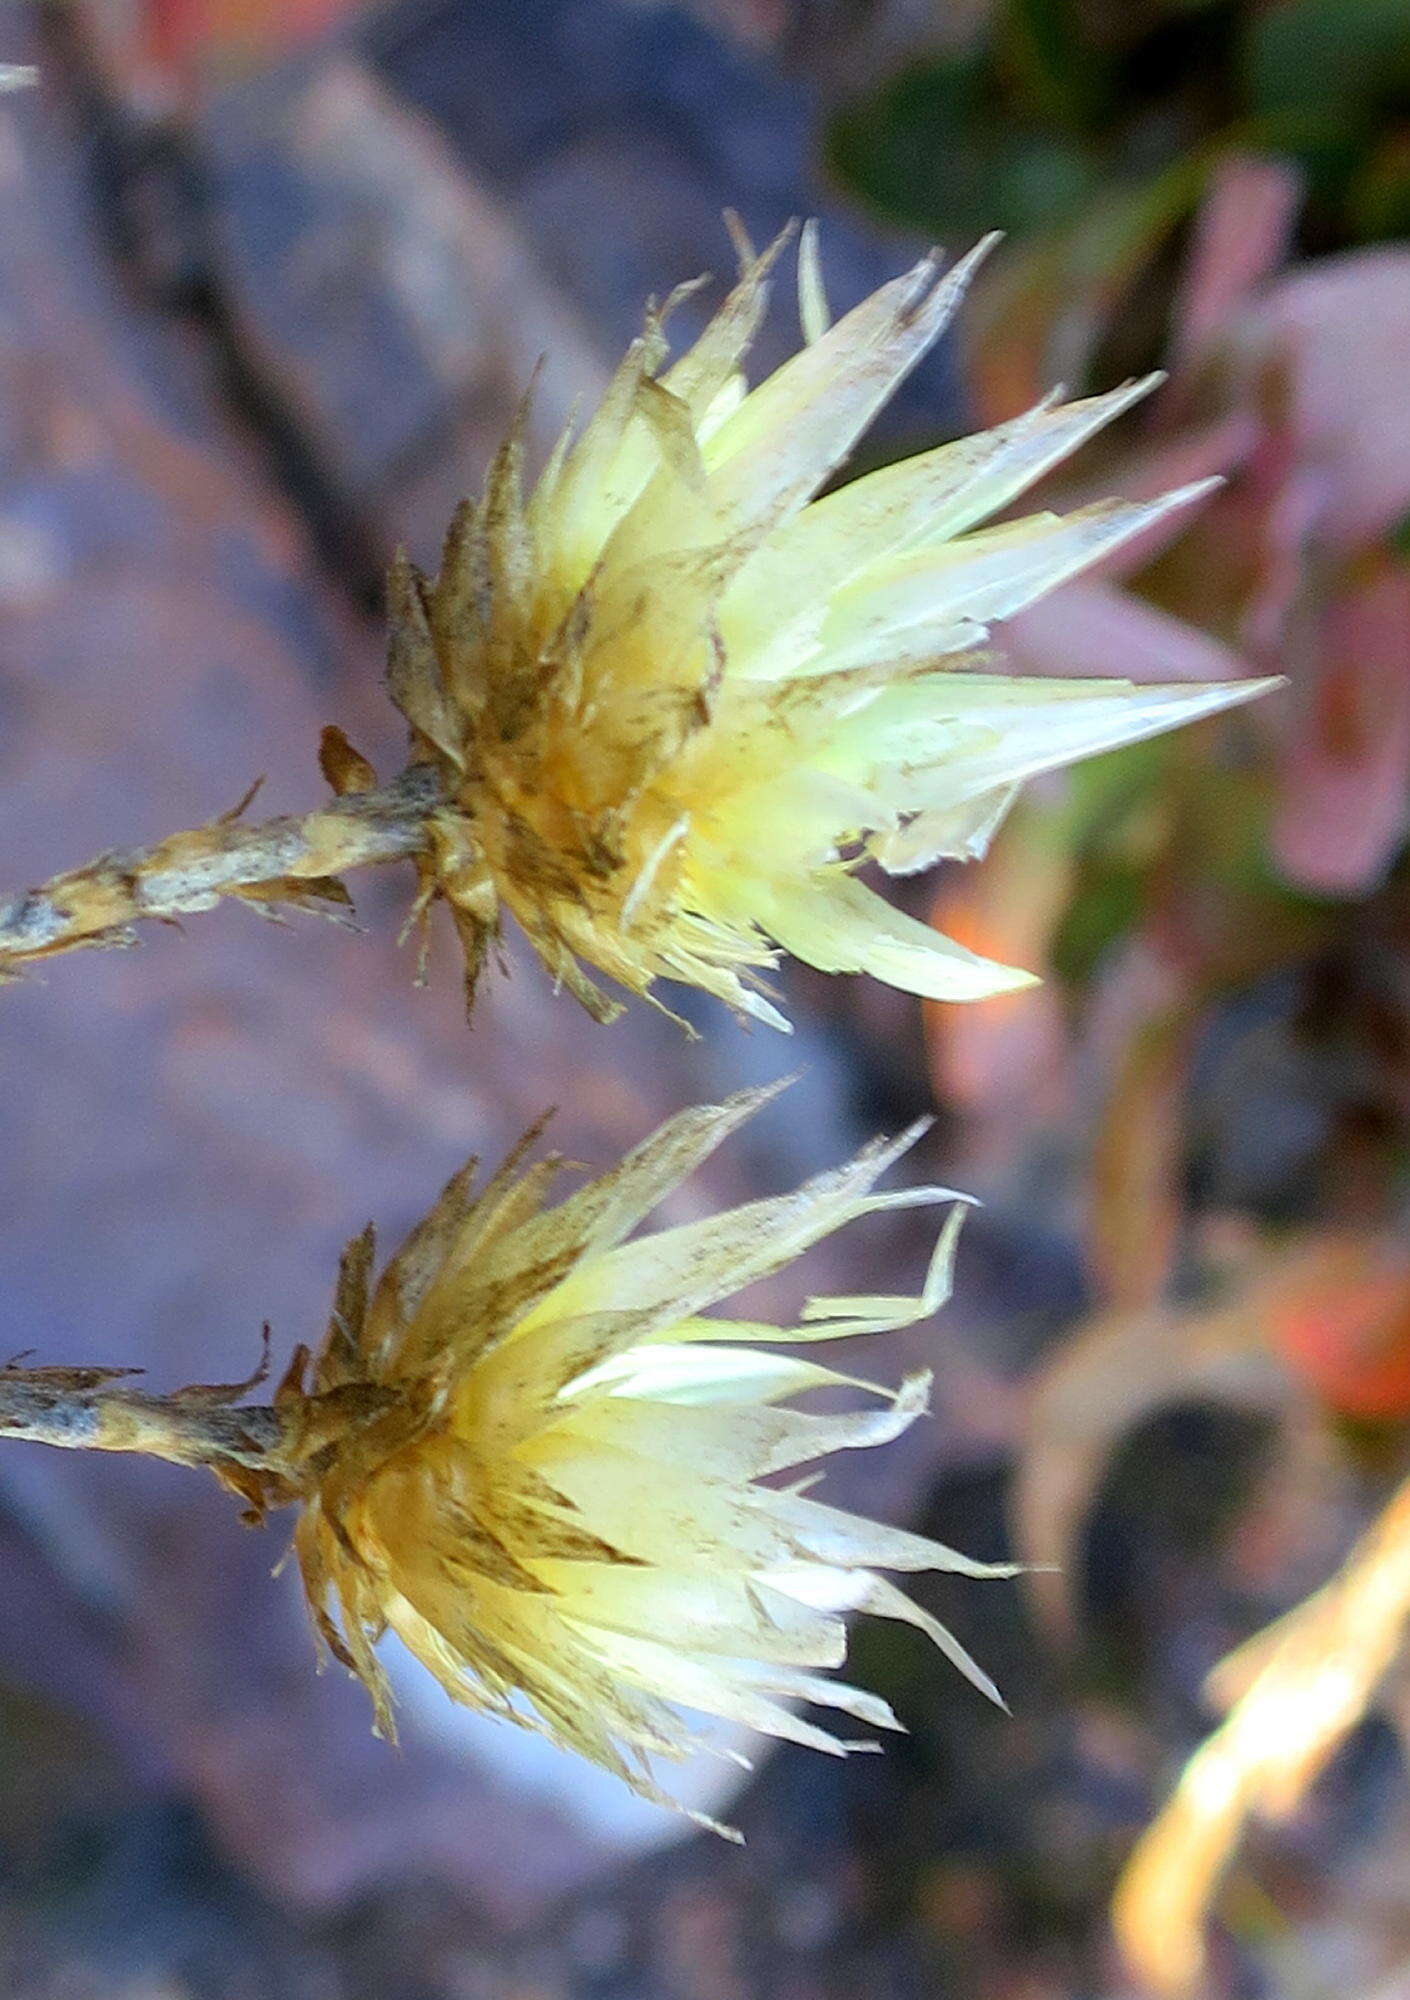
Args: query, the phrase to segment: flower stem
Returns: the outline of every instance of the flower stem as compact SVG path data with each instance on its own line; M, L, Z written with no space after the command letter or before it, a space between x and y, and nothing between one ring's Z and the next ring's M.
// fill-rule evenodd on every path
M232 1406L210 1402L202 1391L157 1396L113 1383L126 1372L101 1369L0 1369L0 1435L64 1448L135 1452L189 1465L231 1464L266 1469L278 1463L292 1439L290 1417L272 1405Z
M350 901L339 877L347 869L413 857L427 848L427 818L443 800L439 778L432 766L415 762L388 784L339 797L305 815L287 815L247 825L234 813L146 848L108 854L0 904L0 982L28 962L87 945L125 945L137 942L132 925L144 917L168 921L212 907L222 896L238 896L269 911L281 904L306 907Z

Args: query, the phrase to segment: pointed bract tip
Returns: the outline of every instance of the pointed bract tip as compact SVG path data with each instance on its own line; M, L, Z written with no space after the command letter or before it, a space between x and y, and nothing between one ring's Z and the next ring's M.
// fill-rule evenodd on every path
M1214 494L1228 483L1226 475L1215 473L1173 489L1159 497L1159 504L1171 511L1184 507L1192 506Z
M908 1124L888 1145L893 1151L893 1157L898 1157L915 1146L925 1134L929 1132L936 1122L934 1114L925 1113L920 1115Z

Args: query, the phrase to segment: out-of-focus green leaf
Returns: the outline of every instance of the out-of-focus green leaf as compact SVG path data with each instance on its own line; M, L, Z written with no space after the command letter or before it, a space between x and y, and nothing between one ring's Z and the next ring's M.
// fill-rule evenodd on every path
M1089 850L1095 842L1110 835L1123 817L1149 797L1166 765L1169 752L1169 738L1158 738L1122 747L1073 768L1066 780L1067 796L1057 819L1063 839L1076 851Z
M1002 20L1001 59L1013 73L1030 108L1056 124L1078 132L1089 132L1109 103L1111 65L1083 34L1079 10L1073 0L1010 0Z
M1323 113L1335 101L1345 116L1355 108L1375 106L1397 91L1410 89L1410 7L1405 0L1286 0L1252 12L1243 58L1246 86L1255 111L1279 111L1304 108Z
M962 138L982 116L987 76L982 59L966 57L932 63L908 70L834 119L827 141L830 165L859 195L896 219L921 226L933 225L937 208L948 196L960 209L972 214L983 178Z
M1168 760L1169 741L1159 739L1126 747L1073 770L1058 818L1061 836L1077 859L1073 894L1053 935L1050 958L1055 976L1069 987L1083 987L1093 978L1106 954L1141 923L1146 909L1148 871L1153 847L1159 848L1159 828L1152 821Z
M1161 353L1164 325L1160 291L1142 284L1154 260L1203 193L1213 156L1192 155L1137 181L1109 182L1096 188L1068 221L1040 232L995 265L970 312L970 375L976 411L985 423L999 422L1039 396L1055 380L1086 384L1096 348L1121 333L1117 354L1103 353L1105 379L1151 367Z
M1330 904L1290 887L1272 872L1267 852L1272 790L1265 772L1220 764L1194 736L1126 747L1069 774L1067 799L1055 814L1054 831L1077 860L1073 895L1054 934L1051 961L1056 977L1077 988L1091 981L1109 950L1149 919L1158 899L1176 889L1201 901L1200 952L1215 987L1314 946L1329 922Z
M1263 112L1248 119L1237 135L1249 146L1295 162L1306 184L1309 206L1322 208L1324 224L1330 223L1336 241L1347 236L1347 219L1344 212L1348 186L1364 159L1371 134L1367 122L1334 102L1320 108L1309 105L1290 106Z
M830 167L852 188L882 212L906 224L946 235L976 234L995 226L1020 234L1048 226L1078 211L1096 192L1101 180L1099 160L1073 139L1006 116L995 94L997 82L983 57L964 56L914 68L836 118L827 141Z
M1073 213L1094 193L1102 180L1097 162L1076 145L1035 133L1016 137L1014 143L995 164L995 194L1001 212L1010 217L1006 226L1025 233L1059 217Z
M1368 240L1391 239L1410 236L1410 122L1399 130L1388 135L1356 175L1349 190L1348 205L1351 223L1361 237Z
M1107 954L1138 927L1145 909L1144 870L1129 860L1105 859L1086 864L1079 870L1075 893L1055 932L1050 949L1053 975L1068 987L1081 988L1090 983Z

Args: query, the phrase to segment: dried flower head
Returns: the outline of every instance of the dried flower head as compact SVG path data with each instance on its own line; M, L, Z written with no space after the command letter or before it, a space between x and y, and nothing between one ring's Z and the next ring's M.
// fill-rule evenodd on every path
M1205 487L981 526L1159 380L1156 376L1068 406L1051 397L1014 421L884 469L817 499L873 416L944 328L986 243L942 279L931 256L829 327L812 227L803 232L798 279L806 347L750 393L741 374L783 239L758 258L744 245L740 281L693 345L669 367L664 324L687 286L648 318L589 422L564 434L527 500L522 487L523 415L493 463L482 498L457 510L434 581L400 555L390 571L388 688L411 727L411 763L385 784L336 727L325 730L319 760L336 797L311 812L247 824L243 807L143 849L115 849L0 903L0 985L37 961L82 947L135 944L141 921L178 919L231 896L264 915L314 908L345 921L351 869L411 859L420 877L412 926L443 898L464 946L469 994L508 911L556 978L602 1020L619 1011L585 968L649 998L658 979L686 982L781 1028L765 977L786 951L822 970L863 971L932 999L970 1000L1028 983L1029 975L979 957L895 908L861 879L863 863L905 875L944 857L977 858L1024 779L1248 699L1273 680L1175 686L1003 676L978 652L991 627L1184 506Z
M267 1358L246 1382L191 1386L161 1397L131 1385L129 1369L8 1366L0 1371L0 1434L71 1448L137 1452L208 1469L244 1502L248 1522L290 1503L301 1507L293 1541L318 1633L371 1694L378 1728L393 1734L391 1691L376 1646L390 1629L457 1702L533 1730L609 1769L643 1797L669 1804L651 1766L712 1745L684 1709L840 1754L857 1747L799 1716L791 1703L828 1705L877 1730L898 1726L885 1702L826 1674L846 1657L845 1613L861 1609L918 1626L985 1695L998 1692L947 1630L878 1572L944 1570L975 1577L1012 1576L1014 1566L980 1564L915 1533L861 1519L810 1497L810 1479L764 1484L835 1451L888 1442L924 1413L930 1376L916 1373L893 1390L785 1350L908 1326L944 1301L964 1199L938 1187L874 1193L875 1183L917 1135L879 1143L789 1194L639 1237L636 1226L768 1095L767 1089L677 1115L613 1170L550 1208L543 1205L561 1161L524 1162L533 1133L477 1192L471 1160L373 1283L372 1227L345 1251L326 1337L316 1356L299 1347L269 1404L245 1400L265 1378ZM933 1204L950 1206L920 1295L811 1299L795 1328L715 1317L708 1309L850 1220L879 1210ZM797 1409L791 1399L818 1388L854 1391L875 1401L852 1411Z
M920 1296L813 1299L794 1329L706 1316L708 1308L850 1219L884 1208L957 1201L946 1189L871 1190L915 1134L875 1146L790 1194L628 1240L636 1226L769 1092L678 1115L613 1170L550 1209L542 1206L559 1161L523 1166L521 1149L476 1193L471 1162L370 1287L371 1230L346 1253L330 1332L302 1394L307 1410L340 1403L345 1419L309 1426L313 1445L293 1480L304 1503L294 1542L316 1621L330 1649L370 1688L381 1729L392 1730L390 1692L375 1644L389 1627L458 1702L535 1730L612 1771L642 1796L664 1802L650 1759L678 1760L704 1742L681 1707L840 1754L852 1747L792 1711L790 1701L826 1703L877 1729L897 1726L885 1702L820 1673L844 1661L846 1610L864 1609L917 1625L988 1695L994 1688L946 1631L877 1571L951 1570L974 1576L1011 1575L915 1534L860 1519L806 1496L801 1485L760 1483L838 1449L879 1444L900 1434L926 1408L927 1375L890 1390L774 1349L883 1331L929 1315L944 1297L961 1208L953 1205ZM789 1407L797 1393L839 1384L875 1398L875 1407L838 1415Z
M690 349L669 366L664 324L680 293L652 312L582 433L564 436L526 501L522 487L522 421L496 457L482 498L457 511L434 582L400 556L391 574L390 689L412 727L414 754L439 770L446 802L430 821L418 909L441 896L453 910L473 982L504 910L512 913L554 975L601 1019L617 1011L582 969L585 962L643 996L659 977L689 983L779 1027L787 1025L760 985L782 949L823 970L861 970L933 999L969 1000L1027 983L1027 975L979 958L890 906L858 877L864 860L906 874L945 856L977 856L1024 778L1244 700L1271 682L1175 687L1010 678L980 670L988 629L1191 500L1202 488L976 529L1159 379L1065 406L1051 398L1017 420L815 496L949 319L987 242L943 277L930 256L829 327L811 228L799 256L804 349L750 393L741 374L783 238L761 257L745 251L739 283Z

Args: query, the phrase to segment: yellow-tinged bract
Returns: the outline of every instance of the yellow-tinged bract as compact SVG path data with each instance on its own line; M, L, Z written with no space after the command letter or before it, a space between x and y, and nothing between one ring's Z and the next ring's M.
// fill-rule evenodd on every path
M680 1760L703 1742L682 1707L840 1754L851 1746L798 1715L795 1702L827 1704L875 1729L897 1726L884 1701L824 1675L844 1661L846 1611L863 1609L916 1624L987 1694L995 1690L947 1631L878 1571L946 1570L993 1577L1013 1570L972 1562L930 1539L832 1509L795 1485L759 1483L830 1452L893 1439L925 1409L928 1376L883 1389L779 1349L888 1330L930 1314L945 1296L961 1207L946 1189L872 1190L914 1135L876 1145L790 1194L640 1237L635 1227L761 1101L764 1091L676 1116L613 1171L545 1210L555 1160L523 1166L523 1148L476 1194L470 1163L370 1288L371 1230L346 1253L328 1339L312 1370L308 1408L347 1408L348 1422L321 1424L317 1455L294 1481L305 1504L294 1542L316 1620L329 1646L370 1688L382 1729L391 1730L390 1692L374 1644L389 1627L457 1701L537 1731L613 1771L637 1792L665 1803L650 1760ZM952 1203L920 1296L812 1299L794 1329L711 1317L707 1309L847 1221L883 1208ZM876 1399L850 1414L792 1408L798 1393L838 1384Z
M586 962L639 995L662 978L694 984L752 1016L786 1027L760 980L782 949L823 970L861 970L928 997L967 1001L1027 983L1027 975L979 958L898 910L858 879L863 860L906 874L945 856L978 856L1023 779L1241 701L1272 683L1163 686L1003 677L975 655L992 626L1128 541L1203 489L979 527L1155 383L1155 377L1079 403L1050 400L998 429L913 457L815 499L875 414L947 324L986 243L943 276L930 256L830 326L810 227L799 260L804 349L749 393L741 373L780 246L745 259L739 283L687 352L667 366L666 308L651 311L595 413L576 436L566 433L526 501L522 492L522 422L495 459L482 499L457 511L435 581L400 557L392 570L389 687L412 727L414 753L439 768L446 802L431 821L417 908L443 896L455 916L473 983L505 909L517 920L553 974L601 1018L617 1010L582 969Z

